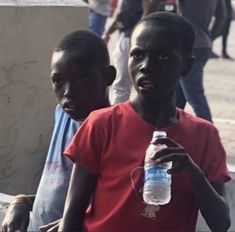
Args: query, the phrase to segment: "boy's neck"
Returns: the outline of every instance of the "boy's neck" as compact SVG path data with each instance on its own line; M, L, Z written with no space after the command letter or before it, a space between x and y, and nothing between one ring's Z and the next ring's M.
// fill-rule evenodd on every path
M94 110L102 109L103 108L110 107L111 106L109 98L105 98L103 102L102 102L98 105L97 106ZM88 115L86 115L86 117L74 119L76 121L84 121Z
M142 118L147 122L153 125L154 127L159 128L163 128L176 123L178 119L178 114L175 102L173 99L167 102L160 101L158 102L151 103L144 101L144 100L137 97L132 101L131 102L132 105L135 110L140 116Z

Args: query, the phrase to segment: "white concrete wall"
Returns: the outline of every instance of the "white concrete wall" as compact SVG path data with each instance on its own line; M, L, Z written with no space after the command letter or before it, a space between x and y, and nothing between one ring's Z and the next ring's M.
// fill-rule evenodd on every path
M59 6L0 6L0 115L0 192L9 194L24 193L34 193L39 181L51 134L53 125L54 109L56 101L49 82L49 65L51 52L54 46L64 35L73 30L81 28L87 28L87 14L88 12L86 7Z

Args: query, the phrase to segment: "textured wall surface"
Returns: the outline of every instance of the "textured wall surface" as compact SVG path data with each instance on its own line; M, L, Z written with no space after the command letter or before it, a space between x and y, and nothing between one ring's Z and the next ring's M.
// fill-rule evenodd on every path
M25 7L15 6L0 6L0 30L1 34L0 39L0 192L9 194L24 193L34 193L39 181L52 131L56 101L50 86L49 77L49 65L51 52L55 44L67 33L73 30L81 28L87 28L87 14L88 12L86 7L59 6L29 6Z

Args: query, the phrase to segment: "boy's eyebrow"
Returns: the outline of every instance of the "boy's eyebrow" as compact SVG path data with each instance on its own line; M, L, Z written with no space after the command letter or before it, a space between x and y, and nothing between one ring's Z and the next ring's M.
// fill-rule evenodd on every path
M140 49L143 48L139 45L134 45L133 47L132 45L132 50L136 49Z
M134 48L131 48L130 53L131 54L135 52L144 51L142 50L144 49L139 46L134 46Z
M50 77L51 78L57 78L61 76L60 73L56 72L51 72Z

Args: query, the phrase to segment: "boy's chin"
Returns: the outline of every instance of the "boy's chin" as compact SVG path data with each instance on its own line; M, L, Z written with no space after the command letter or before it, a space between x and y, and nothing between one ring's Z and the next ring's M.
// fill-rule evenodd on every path
M171 93L167 94L160 91L157 92L156 90L154 91L139 90L137 93L137 97L138 97L145 100L146 101L150 102L149 103L153 102L155 104L157 102L164 103L168 103L172 97L174 95Z
M75 112L69 111L71 112L65 111L72 119L76 121L80 121L84 120L87 116L87 114L79 112Z

